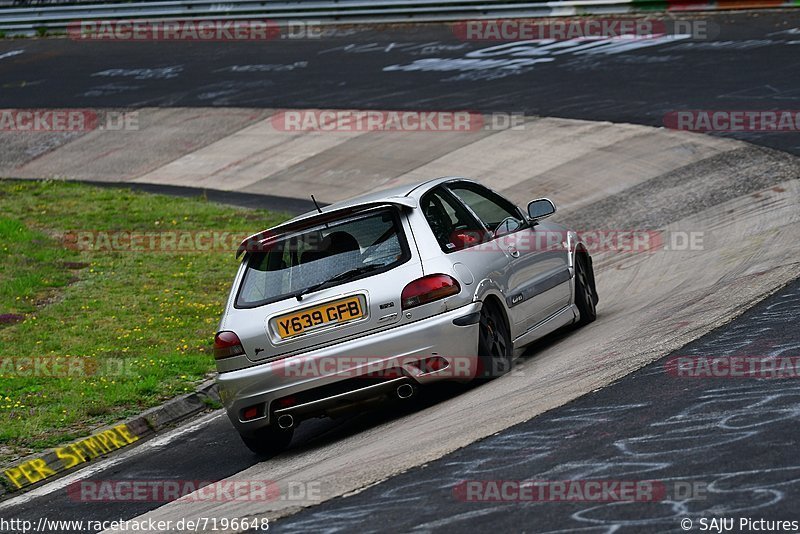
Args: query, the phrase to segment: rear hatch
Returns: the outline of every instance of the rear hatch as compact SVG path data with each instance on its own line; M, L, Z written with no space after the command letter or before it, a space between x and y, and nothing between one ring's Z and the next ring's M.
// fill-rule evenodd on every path
M226 322L239 336L248 358L253 361L277 359L390 328L400 319L400 295L405 284L422 276L423 270L411 238L407 219L397 206L371 206L357 213L347 213L340 219L310 219L302 227L278 236L271 236L268 244L245 255L243 271L235 288L234 306L229 311Z

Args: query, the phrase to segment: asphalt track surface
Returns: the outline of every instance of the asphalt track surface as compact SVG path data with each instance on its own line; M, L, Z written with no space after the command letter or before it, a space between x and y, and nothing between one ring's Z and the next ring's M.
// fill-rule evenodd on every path
M459 40L449 26L390 27L381 29L341 29L338 34L320 39L277 40L261 42L143 42L73 41L62 38L0 41L0 105L4 108L64 107L69 108L200 107L341 108L519 112L529 115L614 121L663 126L666 113L678 110L795 110L800 96L800 13L796 10L766 12L701 14L690 17L706 24L708 38L695 38L682 34L615 47L581 48L586 43L561 41L553 43L480 42ZM800 155L800 134L741 132L730 136ZM675 15L670 18L690 19L688 15Z
M748 356L777 357L794 356L800 343L800 331L795 327L800 308L800 282L796 281L722 328L596 392L377 485L352 496L337 498L275 523L275 533L327 532L382 532L388 526L395 532L443 532L481 530L552 533L561 532L682 532L681 518L694 521L693 531L700 531L702 519L735 518L737 527L741 518L799 521L796 503L800 495L800 466L796 454L800 397L795 379L729 378L702 379L671 376L667 363L672 357ZM651 502L564 502L466 501L463 482L591 480L652 480L662 483L666 494Z
M666 362L673 357L796 356L800 340L796 322L800 309L800 282L795 281L722 327L609 386L351 496L337 498L272 523L270 531L292 533L296 532L469 531L480 528L533 532L681 532L679 521L688 516L698 528L700 518L745 517L769 520L797 520L796 500L800 495L800 466L796 458L800 402L795 379L676 378L667 372ZM243 446L225 417L218 415L172 443L131 452L133 456L116 466L101 471L85 480L217 480L254 465L258 460ZM662 501L650 502L573 503L467 502L454 491L464 481L536 480L656 480L668 490ZM40 518L112 520L132 518L163 503L153 502L77 502L63 489L2 511L2 516L36 522ZM292 448L301 454L322 443L339 440L401 415L412 414L463 392L463 388L439 387L408 406L359 415L337 423L329 421L307 422L298 429ZM536 344L534 351L555 341L565 333L556 333ZM682 494L690 484L695 495Z
M471 109L661 125L664 114L679 109L794 109L799 97L797 39L800 16L790 11L765 14L712 15L721 30L713 42L681 40L618 54L545 53L553 61L538 63L529 68L418 71L418 60L478 59L467 55L495 44L459 42L446 28L361 32L328 40L261 43L229 43L221 47L206 43L77 43L61 39L0 42L1 107L104 107L179 106L350 107L381 109ZM633 447L635 463L671 463L655 475L710 482L743 470L732 464L747 459L763 472L735 482L739 491L729 503L741 502L743 515L772 495L774 503L763 509L769 520L788 514L795 475L786 444L795 440L797 412L785 383L685 383L664 377L655 363L611 387L562 408L562 417L578 417L580 424L563 423L576 434L571 443L547 433L559 411L540 416L430 464L348 498L338 499L278 524L278 529L336 528L339 524L361 529L367 521L354 515L351 499L373 497L375 503L396 499L385 511L371 507L371 517L402 531L446 515L465 513L464 523L433 523L427 528L472 528L480 525L541 532L588 525L590 532L604 532L628 518L633 532L652 526L635 522L654 513L647 502L622 517L611 506L600 511L603 524L587 523L579 505L464 504L452 498L453 480L518 478L548 473L566 478L587 472L552 459L572 456L579 465L604 463L610 476L628 475L611 443L643 436L642 428L693 408L715 389L735 388L720 394L746 414L752 412L759 398L777 400L756 414L759 437L726 441L737 448L719 460L720 441L712 441L715 420L695 422L685 436L699 444L684 464L664 442ZM254 465L258 461L243 447L224 416L218 414L199 421L197 428L159 446L157 439L131 450L120 462L93 474L94 479L221 479ZM772 336L780 350L796 351L797 338L790 338L797 305L784 313L772 313L764 306L681 351L770 351L757 335ZM344 421L303 423L291 448L299 456L428 407L455 397L464 391L444 388L428 394L418 405L352 417ZM0 508L2 517L119 519L134 517L163 503L77 503L61 489L10 508ZM800 140L796 134L737 134L736 138L800 154ZM622 406L632 418L608 417L600 426L570 409ZM522 432L531 433L531 443L541 443L543 458L528 444L507 454ZM409 509L400 506L392 487L409 493ZM796 283L779 297L796 303ZM674 514L656 524L659 530L675 526ZM741 447L765 447L751 455L738 453ZM774 478L763 467L774 464L780 467ZM777 411L783 419L769 419L765 414ZM538 346L558 343L558 335ZM4 53L18 50L23 53L3 58ZM416 481L435 481L411 488ZM531 452L520 459L519 450Z

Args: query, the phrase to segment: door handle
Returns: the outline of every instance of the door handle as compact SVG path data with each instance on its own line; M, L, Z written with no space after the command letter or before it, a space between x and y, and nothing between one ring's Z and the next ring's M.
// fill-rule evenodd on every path
M507 248L508 252L512 257L517 258L521 255L518 249L512 245Z

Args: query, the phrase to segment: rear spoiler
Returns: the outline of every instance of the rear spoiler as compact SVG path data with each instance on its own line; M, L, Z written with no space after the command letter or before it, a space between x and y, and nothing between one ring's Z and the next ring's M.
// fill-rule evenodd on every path
M269 244L275 241L283 235L295 231L314 225L329 222L375 208L385 206L395 206L408 209L415 209L419 206L414 198L406 197L390 197L378 201L348 206L327 211L315 212L300 216L282 224L254 234L241 241L236 253L238 259L244 252L265 250Z

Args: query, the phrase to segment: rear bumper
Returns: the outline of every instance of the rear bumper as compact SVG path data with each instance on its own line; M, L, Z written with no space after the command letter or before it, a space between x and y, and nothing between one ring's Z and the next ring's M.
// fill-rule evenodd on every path
M283 408L277 408L270 413L275 417L279 417L283 415L291 415L294 421L299 421L321 415L335 415L339 412L348 410L375 402L391 398L398 398L398 391L404 391L400 387L408 388L407 398L411 396L415 388L415 383L412 378L404 377L391 378L370 385L364 384L354 389L349 389L340 393L323 395L318 398Z
M380 399L394 394L398 386L405 384L414 386L442 380L469 381L477 368L478 323L472 320L480 310L482 304L478 302L411 323L352 340L275 361L220 374L217 380L222 401L233 424L240 433L247 435L271 423L277 415L291 414L296 421L320 415L331 415L348 406ZM257 416L244 421L244 410L256 406ZM437 358L437 370L432 370L425 362ZM385 378L375 378L375 373L387 373Z

